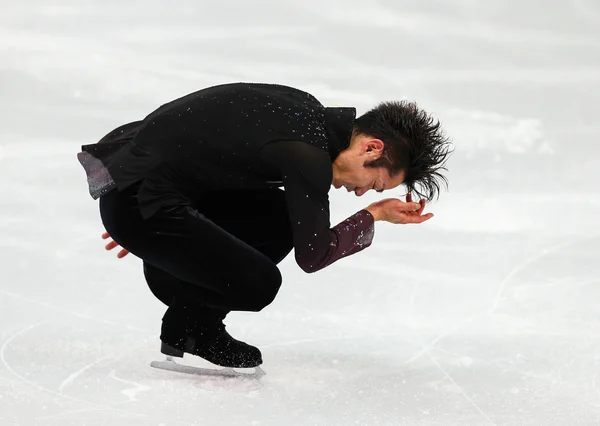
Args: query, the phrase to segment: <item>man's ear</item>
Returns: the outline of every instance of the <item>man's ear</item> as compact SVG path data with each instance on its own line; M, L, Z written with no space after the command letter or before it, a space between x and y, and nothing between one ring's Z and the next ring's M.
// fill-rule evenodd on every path
M383 152L384 148L384 142L379 139L373 138L365 141L362 153L368 152L374 154L379 154L378 157Z

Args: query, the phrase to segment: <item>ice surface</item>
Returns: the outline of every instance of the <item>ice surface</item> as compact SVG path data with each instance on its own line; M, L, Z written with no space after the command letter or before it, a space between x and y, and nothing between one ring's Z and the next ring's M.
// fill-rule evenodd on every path
M600 258L599 213L600 6L594 1L417 1L413 0L261 2L231 1L124 2L120 1L0 1L0 424L4 425L506 425L600 425ZM305 275L289 256L281 265L285 281L277 300L260 314L232 313L227 322L230 333L262 348L267 375L257 382L198 377L152 369L149 362L160 359L158 333L164 308L147 290L138 259L104 251L96 203L88 196L84 173L75 158L80 144L94 142L118 125L141 117L166 101L206 86L231 81L267 81L296 85L312 92L328 105L354 105L362 112L381 100L412 98L441 119L457 148L449 164L450 191L427 208L437 216L421 226L377 225L373 247L317 273ZM403 193L354 195L331 191L334 224L375 200Z

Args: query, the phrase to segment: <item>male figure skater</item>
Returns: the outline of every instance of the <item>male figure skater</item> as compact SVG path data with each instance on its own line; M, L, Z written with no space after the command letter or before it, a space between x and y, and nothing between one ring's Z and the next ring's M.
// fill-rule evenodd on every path
M385 102L357 118L354 107L325 107L308 92L276 84L234 83L205 88L163 105L142 120L119 126L96 144L83 146L78 158L86 172L91 197L99 199L101 218L107 232L103 237L113 239L106 249L122 246L119 258L130 252L143 260L145 278L153 294L168 306L161 325L162 353L182 357L185 351L224 367L258 367L262 362L260 349L235 339L226 332L223 320L230 311L260 311L275 299L283 279L277 265L294 248L296 262L307 274L317 272L343 257L355 254L371 245L375 220L401 224L422 223L434 215L422 213L427 199L431 200L448 180L440 173L449 153L449 143L437 122L411 102ZM394 197L373 203L331 228L328 191L343 187L359 196L370 190L381 191L394 189L403 184L408 191L406 202ZM426 197L413 203L411 193Z

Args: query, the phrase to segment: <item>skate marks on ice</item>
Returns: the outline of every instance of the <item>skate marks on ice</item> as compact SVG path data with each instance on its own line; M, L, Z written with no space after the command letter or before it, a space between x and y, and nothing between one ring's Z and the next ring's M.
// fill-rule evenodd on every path
M496 297L494 299L492 306L488 312L491 316L498 309L501 297L506 287L507 283L513 279L513 277L528 267L541 260L548 255L552 254L571 246L580 245L585 242L596 239L600 235L593 235L582 238L579 238L573 241L568 241L552 246L543 248L539 253L531 257L513 269L499 284Z
M14 299L18 301L33 305L85 320L104 325L115 327L129 331L133 331L142 333L148 335L151 333L147 330L130 324L124 324L98 317L68 309L48 302L39 300L24 296L24 295L0 289L0 294Z
M111 357L106 356L89 363L84 366L71 374L60 384L59 389L59 393L64 396L64 391L66 387L77 379L81 375L92 368L101 363L107 360L111 359Z
M58 396L73 403L85 404L92 410L114 410L125 413L130 412L116 409L120 405L139 400L139 395L154 390L148 381L154 381L161 378L150 366L137 358L140 352L156 339L154 335L146 336L143 343L125 350L121 347L121 337L111 334L103 336L107 331L106 325L116 325L102 321L88 323L89 329L94 329L92 341L88 334L81 336L78 328L68 326L61 320L56 321L46 319L21 329L8 337L0 348L0 360L8 372L20 381L43 392ZM236 392L243 392L263 387L259 380L265 374L263 369L252 373L233 370L216 371L217 366L207 363L211 368L198 367L201 374L190 374L185 379L195 387L206 390L224 390ZM169 380L179 371L191 373L190 368L167 365L162 369L170 369ZM81 395L89 395L94 388L93 399L82 399ZM106 377L99 389L97 377ZM205 362L191 359L191 364ZM33 364L26 361L32 356ZM146 416L136 412L131 415ZM118 397L123 394L127 399ZM28 303L32 300L22 300ZM85 316L89 320L95 319Z
M499 307L507 285L519 274L551 254L556 254L568 247L575 246L580 246L584 243L597 239L599 235L592 235L542 248L537 254L531 256L511 270L500 282L497 287L496 294L489 309L468 317L436 337L428 343L424 342L414 326L413 314L415 302L419 286L418 284L414 284L410 295L408 312L409 320L408 324L412 334L421 347L420 351L405 361L405 365L414 362L426 354L430 360L440 372L460 393L485 420L489 424L493 425L497 424L475 401L441 364L433 352L446 353L460 358L466 362L473 362L470 358L462 354L452 353L436 347L439 342L457 332L468 324L495 314ZM538 378L535 374L518 370L514 367L513 370L525 376L530 376ZM598 338L599 336L592 333L588 337ZM593 387L596 388L596 383L593 379ZM584 285L588 284L592 281L586 281ZM595 278L592 282L598 282Z
M153 389L149 386L144 385L132 381L126 380L117 376L117 370L112 369L109 374L110 378L118 382L123 383L134 387L122 390L121 393L128 397L130 402L133 401L138 401L137 396L139 393L146 392Z
M467 325L488 316L494 315L499 307L504 292L508 284L515 276L541 260L546 256L558 252L567 247L579 245L585 242L597 239L600 235L591 235L568 242L564 242L551 246L542 248L538 254L530 257L511 270L499 283L497 289L496 294L489 309L468 317L458 323L436 337L429 343L423 346L422 350L409 359L404 362L407 364L413 362L425 354L439 342L446 337L451 335ZM410 299L409 311L412 316L414 301L416 297L417 286L414 286Z
M83 404L86 408L67 411L61 411L58 415L50 416L36 417L37 420L48 419L53 417L64 416L75 413L91 412L96 411L111 411L115 413L135 418L144 418L148 415L120 409L114 407L115 404L100 404L87 400L78 398L64 394L64 387L87 369L86 367L80 371L70 375L67 379L64 380L57 391L28 379L25 375L18 372L8 360L7 353L13 342L18 338L23 336L32 331L50 323L49 319L40 322L32 324L12 334L8 337L0 348L0 361L7 370L20 381L43 392L56 396L63 400L67 400L79 404Z
M468 394L440 363L431 350L436 342L426 345L423 341L420 336L414 328L413 323L413 319L414 301L415 301L418 288L418 283L414 283L410 298L409 313L409 328L413 336L422 348L418 355L413 357L405 362L405 365L416 359L425 353L426 353L431 361L439 372L443 375L445 379L453 385L473 408L491 425L496 426L496 424L490 417Z
M256 390L257 384L242 384L240 380L187 378L175 377L171 374L162 377L144 363L140 355L151 342L124 348L120 338L99 335L92 341L82 339L62 323L46 319L23 327L9 335L0 347L0 369L15 377L10 388L16 389L1 400L1 404L29 404L33 397L44 410L14 411L20 421L29 424L56 422L72 418L82 423L99 424L97 419L112 418L124 424L137 425L147 425L149 419L166 424L189 425L195 424L193 420L185 418L174 420L163 407L163 393L181 393L181 389L194 391L188 394L192 397L197 397L200 391L237 391L242 393ZM154 404L156 411L147 410L148 404ZM62 333L62 337L56 339L56 332ZM27 394L26 401L21 398Z

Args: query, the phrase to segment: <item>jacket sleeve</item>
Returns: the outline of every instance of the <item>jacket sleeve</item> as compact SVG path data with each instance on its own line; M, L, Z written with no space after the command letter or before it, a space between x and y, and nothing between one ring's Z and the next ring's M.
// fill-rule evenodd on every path
M120 126L103 137L98 143L83 145L77 157L85 171L87 178L90 195L95 199L117 187L113 177L108 170L108 166L114 157L123 148L132 141L142 124L142 121L136 121Z
M316 272L342 258L358 252L371 245L374 234L374 218L367 210L360 210L334 227L330 228L330 217L328 193L332 183L332 167L330 158L327 152L303 142L285 142L271 142L262 148L262 158L267 164L280 172L284 188L292 230L296 262L307 273Z

